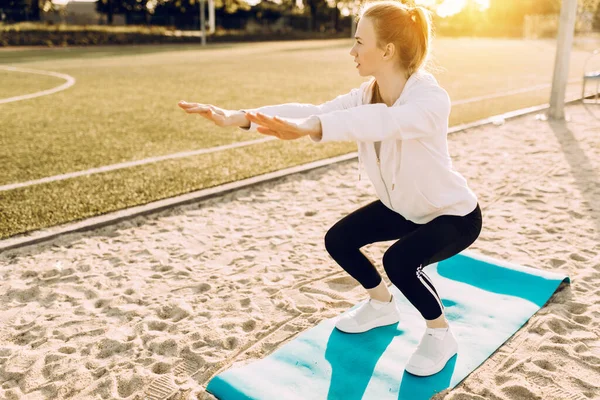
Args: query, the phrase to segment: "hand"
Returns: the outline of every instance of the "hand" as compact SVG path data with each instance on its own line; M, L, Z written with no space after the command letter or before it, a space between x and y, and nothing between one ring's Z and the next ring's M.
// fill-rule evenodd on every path
M209 104L193 103L189 103L182 100L177 105L189 114L196 113L222 127L229 126L239 126L239 125L247 122L242 112L223 109L213 105Z
M322 129L320 120L317 116L313 116L306 118L285 118L276 116L272 117L259 113L254 114L249 112L246 115L247 119L259 125L257 131L263 134L274 136L284 140L292 140L309 135L321 135Z

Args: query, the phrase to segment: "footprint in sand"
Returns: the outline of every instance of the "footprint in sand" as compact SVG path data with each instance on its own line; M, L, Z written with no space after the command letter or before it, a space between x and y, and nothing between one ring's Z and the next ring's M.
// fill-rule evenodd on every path
M249 319L242 324L242 328L245 332L249 332L255 329L256 329L257 324L256 320L252 319Z
M589 347L586 345L582 343L575 345L574 350L578 353L584 353L589 351Z
M55 381L63 380L67 374L73 373L79 368L79 361L65 355L53 353L50 353L45 356L44 364L45 364L41 371L43 376L46 380Z
M585 257L577 253L571 253L570 258L576 261L584 262L589 260Z
M154 265L152 266L152 270L159 272L169 272L173 270L174 269L173 266L167 265L157 264L159 265Z
M568 310L570 313L579 315L584 313L588 311L589 306L587 304L576 302L571 302L567 304Z
M15 344L20 345L33 345L36 341L46 339L47 328L34 324L30 327L19 331L13 336L12 340Z
M112 302L112 299L99 299L94 302L94 307L97 308L104 308L110 306Z
M34 278L38 276L39 272L34 270L25 270L21 272L20 278L23 279Z
M359 285L359 282L353 278L349 276L341 277L325 281L326 284L333 290L340 292L352 291L355 287Z
M206 283L202 283L194 287L196 294L199 294L204 293L212 289L212 287L210 284Z
M170 357L178 355L179 350L178 346L177 341L171 338L158 337L149 341L147 344L149 350L154 354Z
M565 264L566 262L565 260L552 258L551 260L550 258L550 263L552 267L556 268L561 266Z
M524 386L519 384L515 384L511 385L510 384L502 387L501 391L506 394L508 398L536 399L540 398L534 393Z
M146 384L146 380L141 372L136 372L140 369L135 367L135 371L129 371L121 372L116 376L117 383L116 385L118 393L121 398L127 398L131 396L142 388Z
M171 325L163 321L153 320L151 320L146 322L146 325L149 331L167 331L168 329Z
M152 365L150 369L153 373L161 375L164 374L169 373L173 369L173 365L169 363L163 362L156 362L156 363Z
M183 319L188 317L193 314L193 308L185 302L181 301L177 303L171 303L161 306L156 309L156 313L159 318L163 319L169 319L173 321L173 322L177 322Z
M203 283L196 285L179 287L171 290L172 293L180 292L181 291L189 291L194 294L201 294L209 291L213 288L210 284L206 283Z
M41 291L38 285L34 286L28 287L26 285L19 283L12 283L5 294L10 301L16 301L20 303L26 303L35 301L39 301L41 297Z
M195 350L201 349L207 346L209 344L205 341L203 340L199 340L191 343L191 347L194 351Z
M249 298L244 298L240 300L240 303L241 307L245 308L250 306L251 304L251 299Z
M559 333L558 335L552 335L547 338L546 342L550 342L558 344L568 344L572 343L572 340L566 338ZM561 327L560 331L567 332L563 330L565 329Z
M96 356L98 358L106 358L116 354L122 353L131 349L134 343L130 342L125 342L117 340L107 338L103 338L98 342L97 346L99 351Z
M554 371L557 369L556 366L544 358L539 358L541 359L537 359L530 361L534 364L540 368L547 371Z
M59 352L65 354L72 354L76 352L77 350L75 347L71 346L63 346L58 349Z
M592 321L592 318L588 316L580 315L578 315L573 317L573 320L578 323L584 325L590 325Z
M222 343L221 347L224 349L228 350L232 350L238 347L239 345L239 340L237 337L229 336L222 341Z

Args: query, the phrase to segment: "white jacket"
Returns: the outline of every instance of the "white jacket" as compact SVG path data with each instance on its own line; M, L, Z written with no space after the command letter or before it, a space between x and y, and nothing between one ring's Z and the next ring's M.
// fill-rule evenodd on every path
M322 127L321 141L310 135L313 142L343 141L352 140L357 141L359 178L363 160L369 177L380 200L386 206L414 223L424 224L441 215L454 215L463 216L474 210L478 201L477 197L468 186L465 178L453 169L447 143L448 121L451 106L448 94L431 74L421 70L411 75L397 101L390 107L383 103L370 104L374 77L348 92L320 105L289 103L245 110L276 116L292 118L304 118L314 115L319 117ZM375 142L380 142L380 156L376 155ZM248 130L256 130L257 125L253 122Z

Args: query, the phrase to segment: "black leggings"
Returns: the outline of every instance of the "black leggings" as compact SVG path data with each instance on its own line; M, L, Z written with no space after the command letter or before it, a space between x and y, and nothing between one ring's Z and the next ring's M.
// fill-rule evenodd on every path
M375 267L359 249L365 245L377 242L400 239L386 250L382 260L384 268L390 280L418 310L425 319L432 320L442 316L443 304L430 279L421 269L425 266L449 258L467 248L475 241L481 232L482 224L481 210L478 203L474 210L465 216L442 215L425 224L417 224L407 220L402 216L386 207L379 199L344 217L329 229L325 237L325 248L334 260L366 289L371 289L379 285L382 279Z

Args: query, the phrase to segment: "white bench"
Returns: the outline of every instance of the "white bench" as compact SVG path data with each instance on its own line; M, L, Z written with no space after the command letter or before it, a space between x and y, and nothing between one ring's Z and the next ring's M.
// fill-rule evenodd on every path
M584 67L584 71L582 91L582 102L586 103L585 96L585 88L587 81L596 81L596 88L594 100L594 103L598 103L599 95L600 95L599 91L600 81L600 69L592 71L587 71L587 66L591 59L595 57L600 53L600 49L595 49L585 62Z

